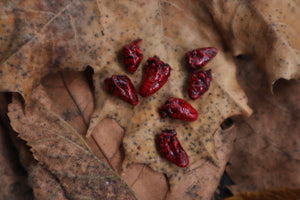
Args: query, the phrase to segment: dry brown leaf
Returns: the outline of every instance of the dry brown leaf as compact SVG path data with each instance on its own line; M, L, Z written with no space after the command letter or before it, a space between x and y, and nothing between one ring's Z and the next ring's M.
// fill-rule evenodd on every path
M12 144L10 140L9 132L4 129L1 123L0 128L0 181L0 199L7 199L16 200L21 199L28 200L32 199L32 192L30 188L27 183L27 178L26 173L18 161L18 157Z
M18 91L25 99L28 109L36 110L38 106L31 107L35 97L31 95L32 91L40 82L41 78L50 72L61 70L84 70L89 64L94 70L94 77L96 107L87 134L91 135L102 119L108 116L116 119L120 125L126 128L126 132L123 143L125 150L125 159L123 166L128 166L133 163L146 163L154 170L166 173L169 178L171 188L178 186L185 173L193 168L181 169L160 158L154 143L154 137L164 128L177 128L178 137L190 157L191 165L198 163L200 158L207 157L219 164L218 169L222 169L225 164L222 160L218 161L214 143L214 136L223 120L232 115L244 114L248 115L252 112L247 105L246 97L235 80L235 65L232 59L232 55L251 53L265 68L269 72L268 79L272 82L279 77L291 78L299 77L299 70L298 41L293 29L298 27L290 21L294 16L298 16L297 9L285 23L276 18L281 12L272 13L272 18L268 20L262 16L269 11L260 6L262 1L258 1L254 4L247 1L141 1L136 2L128 1L117 2L107 1L36 1L2 1L2 10L0 32L3 33L1 52L0 91ZM141 45L145 58L155 55L159 55L163 61L168 62L172 67L171 77L168 82L157 94L147 99L141 98L139 105L134 108L105 93L102 80L115 73L124 74L124 69L118 58L121 46L138 37L145 39ZM200 121L189 123L174 122L169 120L161 120L156 110L168 97L173 96L188 99L185 91L188 72L184 67L183 58L185 51L204 46L216 46L219 50L219 54L206 68L212 68L214 80L208 93L198 100L190 103L200 112ZM282 34L275 34L280 23L291 25L285 28L290 38ZM134 83L138 87L141 80L142 67L131 77ZM271 39L264 43L266 30L270 32ZM290 3L290 9L297 7L295 3ZM47 118L52 107L44 113ZM239 23L242 19L253 23ZM43 105L47 104L46 99L41 99ZM73 123L74 128L84 127ZM193 186L193 182L185 187ZM226 51L231 48L233 53ZM290 10L284 9L284 14ZM289 58L289 64L284 63ZM83 125L89 122L84 120ZM280 62L275 62L278 57ZM282 41L287 42L283 46Z
M191 170L186 170L181 179L172 191L168 191L167 183L163 175L152 171L147 165L135 164L131 165L121 173L122 178L132 187L140 199L198 199L198 198L209 199L212 195L219 181L219 177L222 175L226 163L230 154L233 140L236 136L227 131L218 130L218 131L215 137L216 146L216 150L219 161L221 167L216 166L204 159L199 160L191 166L190 165ZM113 120L105 119L97 126L92 136L105 153L108 159L110 159L112 164L116 169L120 170L121 160L122 156L119 155L123 153L120 150L123 133L122 129L117 126ZM136 155L140 154L136 151Z
M297 0L291 1L277 0L269 1L257 0L245 1L247 0L237 1L233 0L229 1L222 1L214 0L212 1L207 1L207 6L214 20L216 25L223 34L224 40L227 45L232 51L234 55L251 55L259 66L266 72L268 82L271 85L280 78L291 79L300 79L300 41L298 34L300 31L300 27L297 20L300 18L300 2Z
M178 185L176 189L168 194L168 185L164 175L155 172L145 165L132 165L126 170L121 173L122 178L131 186L140 199L164 199L167 195L168 199L196 198L198 197L209 198L213 192L224 169L214 166L206 160L200 160L196 164L192 171L187 171ZM43 78L42 85L35 91L33 95L38 96L40 101L76 129L82 135L86 132L87 128L84 122L84 116L88 116L92 111L91 98L91 91L89 91L84 74L76 73L61 73L52 75ZM124 132L122 128L117 125L117 123L110 119L104 119L96 128L93 134L93 138L101 149L100 153L96 146L92 146L93 153L104 160L103 155L107 160L109 165L119 173L121 172L121 165L123 157L121 146ZM55 194L59 194L59 190L52 193L54 187L58 187L61 185L52 178L53 175L35 162L28 162L24 164L30 175L30 183L34 190L35 196L43 199L44 197L51 198ZM216 135L217 153L223 167L227 161L234 135L229 135L224 133ZM21 158L26 161L28 156L21 152ZM87 140L88 144L91 146L92 142ZM188 192L184 191L187 187ZM42 177L40 173L44 173Z
M287 189L280 189L276 190L268 190L261 192L257 192L253 193L249 192L235 195L235 196L228 198L224 199L227 200L299 200L300 193L300 189L291 190Z
M43 79L41 87L34 91L34 95L40 97L39 101L44 103L49 108L58 115L62 117L65 121L77 130L83 137L86 132L88 126L84 123L92 112L93 105L92 100L92 94L88 86L84 73L59 73L57 74L50 75ZM99 157L119 173L121 172L121 164L123 157L121 147L124 131L117 123L110 119L104 119L96 129L95 133L102 133L94 137L96 144L91 140L87 139L87 143L92 149L94 154ZM127 172L122 174L122 176L127 183L133 188L141 199L163 199L168 190L168 186L164 175L156 173L148 167L144 166L132 166ZM52 180L53 175L36 163L27 163L29 164L24 164L29 172L30 182L34 190L35 196L39 199L51 198L54 194L48 192L53 190L53 185L60 184ZM24 154L19 157L26 161L28 156ZM41 177L41 173L46 173ZM60 99L56 97L60 95Z
M246 120L237 121L236 126L233 130L237 136L231 156L229 165L226 170L235 184L230 189L235 193L243 192L260 191L272 188L299 188L300 182L300 139L299 135L300 125L300 95L300 81L290 80L292 81L280 80L274 87L274 95L271 94L268 83L266 78L266 74L257 69L256 65L248 59L244 62L240 61L239 65L239 81L249 97L249 103L253 108L254 112L252 116Z
M221 38L218 31L214 27L209 15L198 1L181 2L153 1L137 2L125 1L114 3L110 1L66 2L60 4L53 2L40 1L34 2L24 1L4 4L6 12L10 11L11 17L24 27L31 26L30 22L18 17L14 12L21 12L30 15L36 13L49 17L52 13L52 18L45 23L40 22L41 29L35 27L39 18L33 18L32 26L35 32L25 45L19 48L2 63L1 89L20 92L24 96L26 103L30 103L32 88L36 87L42 77L51 71L72 69L77 70L82 70L88 65L92 66L95 72L94 77L95 86L96 108L89 129L90 133L104 117L118 115L117 120L127 131L124 140L124 145L126 156L124 167L133 162L149 164L154 170L166 173L169 177L171 187L179 180L183 171L160 157L155 147L153 138L164 128L176 128L179 133L179 139L189 154L191 163L202 157L209 157L217 163L213 137L220 123L230 115L247 114L251 112L246 103L246 98L235 80L235 67L230 54L224 53ZM166 86L151 98L141 100L140 104L134 108L106 94L103 89L103 79L115 73L125 73L118 60L118 52L123 45L139 36L144 39L142 46L145 58L156 54L173 67L172 75ZM168 97L173 96L187 98L185 90L188 73L184 68L183 58L185 51L204 46L214 46L221 50L218 56L207 66L213 69L214 82L212 84L210 91L199 100L191 103L201 113L205 113L198 122L191 123L173 122L169 120L161 120L156 110ZM142 71L141 68L131 77L136 85L140 82ZM138 147L142 147L140 156L130 153L136 151ZM2 30L10 30L11 26L2 28ZM150 120L139 124L145 118ZM150 133L143 133L151 129Z
M60 191L55 191L55 193L47 192L47 186L54 187L56 183L59 190L62 187L68 199L104 198L105 199L135 199L134 193L119 176L118 176L91 152L93 147L89 140L85 141L84 136L80 132L83 128L87 128L84 123L86 111L91 112L90 106L93 107L89 101L92 95L87 82L80 82L80 73L70 73L69 77L64 78L64 75L58 76L60 81L55 80L54 76L50 76L44 80L42 85L35 90L33 99L34 103L23 112L22 103L15 97L9 107L9 115L12 127L17 131L22 139L26 140L32 151L34 156L51 174L49 174L49 180L39 176L43 169L38 165L32 165L36 168L32 173L32 184L38 199L42 198L56 198L52 195L58 195ZM74 89L78 90L80 91L74 95L67 93ZM65 105L65 110L59 110L59 105ZM57 98L55 103L50 98ZM74 88L74 81L78 85ZM79 103L77 107L73 104ZM56 97L60 94L60 98ZM77 125L73 122L77 121ZM51 179L53 175L55 179ZM38 183L40 187L36 187Z
M17 138L17 134L14 132L11 133L12 140L19 153L19 157L22 164L25 168L27 172L28 177L25 178L28 179L28 182L33 191L35 199L61 200L67 200L65 193L61 185L57 179L47 169L43 168L39 162L34 159L29 149L26 145L24 141L19 138ZM33 199L32 195L29 199Z
M111 164L118 172L121 176L127 183L136 193L139 199L156 200L160 199L164 199L168 191L168 184L166 179L164 175L159 173L155 172L146 165L142 164L136 164L130 165L128 169L122 171L122 162L124 158L124 152L122 146L122 142L124 135L124 131L114 120L108 119L103 119L98 125L95 129L92 136L97 144L100 146L107 159L111 162ZM138 154L138 152L135 153Z
M101 12L106 17L103 26L109 33L113 32L115 37L123 39L128 43L135 35L144 39L141 47L146 58L157 54L173 68L167 84L158 92L150 98L141 98L140 103L135 107L125 104L117 98L107 96L103 86L103 80L115 73L119 74L124 72L121 64L110 59L99 73L94 75L95 83L96 108L91 121L88 134L92 132L102 118L109 117L116 119L119 124L127 130L123 142L125 153L125 159L122 167L127 167L133 163L145 163L156 171L167 174L171 188L182 179L182 174L191 169L182 169L160 157L155 144L155 136L160 133L162 129L171 128L176 128L178 137L189 156L190 162L194 163L201 158L208 157L213 161L217 162L213 137L221 122L230 115L247 114L251 112L246 103L246 99L235 80L235 67L230 55L226 55L222 50L221 41L217 31L211 26L212 22L207 13L198 11L203 9L199 3L194 1L184 2L159 2L135 3L123 1L122 3L114 4L104 1L100 3L107 8ZM172 96L187 99L186 84L188 77L188 72L185 68L183 60L185 52L191 49L204 46L215 46L221 50L218 55L206 68L213 68L214 81L211 86L210 92L206 94L199 101L189 102L199 111L201 118L197 121L191 123L161 119L156 109ZM142 69L141 67L131 78L138 88L141 79ZM111 25L117 21L123 21L128 30L128 32ZM114 53L111 57L117 59L118 52L124 43L120 43L114 46ZM124 15L114 15L114 11L123 10L129 8ZM134 11L130 11L137 7L141 8ZM149 23L143 23L148 19ZM139 29L134 27L144 27ZM97 88L98 84L102 86Z

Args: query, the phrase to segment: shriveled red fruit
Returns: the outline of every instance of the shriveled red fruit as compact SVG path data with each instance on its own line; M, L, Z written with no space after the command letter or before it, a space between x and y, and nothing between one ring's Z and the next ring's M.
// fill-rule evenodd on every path
M166 158L166 159L180 167L187 167L189 163L188 155L182 147L180 143L177 138L177 134L175 130L176 129L167 129L163 131L162 131L157 140L157 145L160 153L162 157Z
M173 119L177 119L187 121L195 121L198 117L198 113L195 108L192 107L189 103L184 100L179 98L176 98L170 97L163 106L159 108L159 112L162 117L165 118L169 116L170 117Z
M198 98L203 94L209 89L210 83L212 80L211 70L206 70L208 71L204 71L194 72L191 76L189 80L189 84L188 91L190 98L194 100Z
M143 58L143 54L140 49L138 45L142 42L142 39L138 39L123 47L122 51L123 61L126 68L129 72L134 73L137 69L140 63Z
M137 105L138 103L138 98L137 93L130 79L125 75L114 75L110 78L106 78L104 81L106 86L106 90L113 95L118 97L127 102L133 105Z
M156 56L152 57L154 58L150 58L146 61L145 66L145 70L143 75L143 79L140 87L139 92L143 97L148 97L152 95L156 92L167 82L168 78L170 75L171 68L168 64L163 62Z
M186 58L187 66L192 68L193 69L198 69L204 67L211 59L215 57L218 51L215 47L205 47L207 48L203 48L195 49L186 53Z

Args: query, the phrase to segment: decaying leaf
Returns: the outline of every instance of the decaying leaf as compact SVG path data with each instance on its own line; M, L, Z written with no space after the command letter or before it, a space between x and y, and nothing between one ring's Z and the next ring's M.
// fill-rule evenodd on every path
M94 154L104 161L118 173L135 192L140 199L164 199L166 196L169 199L196 198L200 197L207 198L213 193L218 181L218 178L224 169L216 166L205 160L199 160L194 166L192 170L187 172L183 177L181 181L172 192L168 191L168 184L164 175L159 173L155 172L147 166L143 164L130 165L128 169L122 171L121 168L123 157L122 144L122 140L124 136L124 131L117 123L110 119L106 119L100 122L91 136L98 146L93 146L90 140L86 139L88 144L92 149ZM42 80L42 84L38 89L34 91L33 95L38 96L40 101L67 122L83 136L86 133L87 127L84 121L89 118L89 113L91 114L93 106L91 103L92 96L85 78L84 73L72 73L61 73L50 75ZM19 147L21 161L28 171L30 184L33 189L36 198L55 198L60 194L64 194L59 190L61 185L59 179L55 179L52 173L36 162L32 162L28 158L28 153ZM224 166L228 159L234 135L219 132L216 136L217 146L216 150L220 165ZM36 134L34 131L30 134ZM50 149L56 147L47 147ZM82 159L77 162L83 162ZM43 138L43 135L38 136Z
M288 190L290 189L279 189L277 190L268 190L261 192L256 192L252 193L250 192L238 194L232 197L224 199L227 200L298 200L300 195L300 189Z
M32 199L32 191L27 183L27 179L25 170L21 168L21 166L19 162L18 157L16 152L14 152L14 148L9 138L9 131L6 132L1 123L0 130L0 180L1 178L0 187L0 199L6 199L17 200L21 198L27 200Z
M298 35L300 28L297 21L300 16L299 1L287 1L281 0L267 1L259 0L245 1L247 0L237 1L233 0L229 1L215 1L207 1L206 5L210 11L216 25L223 34L225 43L232 51L234 55L251 55L259 66L266 72L268 82L271 85L280 78L291 79L300 79L300 56L300 41Z
M200 159L191 166L191 170L186 170L181 179L176 185L173 190L168 191L167 182L162 174L156 173L147 166L140 164L133 164L121 172L122 177L133 189L137 194L137 196L141 199L199 199L197 198L209 199L212 195L219 181L219 178L223 172L226 163L230 154L233 140L236 136L228 131L218 130L215 138L216 146L216 150L219 161L221 167L216 166L204 159ZM120 169L122 158L120 155L122 149L119 149L123 135L122 130L117 129L114 121L107 119L101 122L96 128L92 136L108 157L115 168Z
M210 199L215 191L219 183L220 178L223 174L226 163L231 153L233 140L235 139L235 135L230 132L226 131L222 131L218 129L215 135L215 141L216 147L217 157L219 161L219 166L217 166L205 159L200 159L191 165L188 170L185 171L180 180L168 194L168 199L174 199L178 200L183 199Z
M152 168L158 171L167 173L170 178L173 173L170 184L177 181L183 171L164 160L160 158L155 147L154 138L163 128L176 128L180 138L189 155L192 163L202 157L209 157L216 162L213 138L215 132L222 121L230 115L249 114L250 110L246 104L246 98L235 80L235 67L229 54L224 53L221 39L209 15L198 1L180 2L141 1L137 2L126 1L115 3L108 1L93 1L85 2L77 1L64 3L41 1L34 2L23 1L5 4L6 12L21 25L25 27L32 25L35 32L29 36L27 42L6 59L2 64L1 90L17 91L22 94L28 106L32 102L31 91L37 86L44 75L52 71L73 69L74 70L82 70L88 65L92 66L95 72L94 76L96 107L89 129L90 134L100 120L108 116L114 117L126 130L124 145L126 153L125 166L133 162L150 164ZM142 99L139 105L134 108L126 105L121 101L106 94L103 87L103 81L106 77L116 73L124 73L124 69L118 59L118 53L122 46L137 37L144 38L141 46L145 57L158 55L172 66L172 75L167 84L155 95L147 99ZM187 95L185 91L187 78L189 73L182 62L186 51L203 46L214 46L220 49L220 53L207 67L212 68L214 80L209 92L201 100L192 102L202 116L199 121L192 123L173 122L169 120L161 120L157 113L157 107L169 97L174 96L187 99ZM38 18L31 22L17 17L16 12L31 15L44 15L50 19L44 23L40 22ZM141 67L131 78L137 87L141 79ZM130 152L137 151L141 146L140 155L137 156ZM7 27L3 30L11 30L11 26ZM34 28L39 23L41 28ZM178 178L174 179L176 173Z
M109 160L111 164L117 171L130 187L134 190L137 195L139 199L155 200L156 199L164 199L168 191L168 184L166 179L164 175L154 171L148 166L144 164L134 164L129 166L126 170L122 170L122 162L124 158L124 154L122 146L122 142L124 135L124 131L114 120L110 119L105 119L100 122L93 132L92 136L97 144L100 146L107 159Z
M134 107L125 104L117 98L107 95L103 87L103 79L115 73L125 73L121 63L109 61L99 74L95 73L94 77L96 86L101 85L101 87L95 88L96 108L91 121L88 134L92 132L94 128L103 118L108 117L116 119L119 124L127 130L123 142L125 150L125 159L123 164L125 168L134 163L146 163L156 171L166 173L172 188L180 180L184 170L161 158L156 148L155 137L165 128L176 128L179 140L187 151L191 164L202 157L208 157L217 163L216 159L213 135L222 121L230 115L249 114L250 110L246 104L246 99L235 80L235 67L230 56L221 51L206 67L212 68L214 80L208 93L197 101L189 101L186 89L189 73L183 61L186 52L197 47L212 46L222 49L220 38L216 30L211 26L212 22L207 13L199 12L202 8L199 2L152 2L140 3L123 2L119 4L113 4L105 2L101 4L107 8L103 13L105 17L104 29L114 33L117 38L124 38L127 43L132 39L132 35L136 34L144 41L140 44L145 58L157 55L172 67L171 75L166 85L150 98L141 98L140 103ZM161 119L157 110L170 96L186 99L197 109L200 114L199 120L195 122L188 122L173 121L169 119ZM129 26L143 27L141 30L137 28L129 29L129 34L110 25L115 21L122 21ZM142 75L142 68L139 68L131 78L138 88ZM113 15L113 10L118 10L131 7L124 15ZM115 47L116 56L123 43ZM136 21L136 18L150 20L146 25L143 20ZM141 7L132 13L131 8Z
M68 199L104 198L107 199L135 199L134 192L109 168L92 153L93 146L89 145L89 141L85 142L83 135L78 131L80 124L74 128L59 115L54 111L57 106L51 101L51 92L48 94L44 92L48 90L43 88L43 84L32 93L36 96L33 97L34 103L23 112L22 103L15 97L9 107L9 115L12 127L17 131L22 139L26 140L32 151L34 156L39 162L43 166L50 172L49 182L45 181L32 172L35 184L40 183L41 188L58 183L54 181L51 185L51 176L54 176L59 182L58 187L62 187ZM84 118L84 111L86 107L79 106L81 113L79 114L71 110L66 117L63 113L59 113L66 119L78 116ZM45 86L52 80L53 87L57 88L57 92L61 91L65 86L63 81L58 84L50 78L44 81ZM70 96L62 96L58 101L63 101L69 98L74 97L79 103L81 98L69 95ZM54 195L45 193L45 190L43 194L34 192L40 199L42 195L47 195L48 199ZM72 91L72 84L70 83L68 89ZM36 170L43 170L41 167L37 166ZM86 104L81 103L80 105L86 105L90 102L85 101ZM67 107L75 102L70 101ZM83 98L88 98L89 94L82 97ZM76 73L72 77L76 79ZM39 191L37 187L32 187Z
M236 127L231 130L237 134L236 141L229 161L230 163L226 170L233 181L236 184L230 187L233 193L259 191L271 188L298 188L300 184L300 171L299 164L300 140L299 133L300 125L299 106L300 82L295 80L289 81L278 81L274 87L274 95L270 92L266 76L266 74L257 69L256 65L248 59L246 62L239 61L239 81L249 97L249 104L253 107L254 111L253 115L246 120L241 120L236 122Z
M299 17L298 3L275 1L266 7L264 1L166 1L123 1L115 2L107 0L81 1L49 1L15 0L9 2L1 0L0 33L4 33L1 38L0 59L1 66L0 75L0 91L11 91L18 92L25 98L25 114L20 103L16 99L10 107L10 117L13 127L32 148L34 156L48 168L58 178L68 194L72 196L71 191L76 191L87 180L82 176L73 188L66 187L73 178L69 176L73 169L70 163L76 163L75 157L84 158L98 167L89 171L79 172L90 177L95 176L96 170L103 177L112 175L117 181L116 186L124 193L132 191L108 169L98 158L107 157L106 153L98 155L99 150L91 140L95 140L96 129L104 118L109 117L114 119L126 130L123 142L125 157L122 165L125 172L134 163L146 164L156 171L167 175L171 189L170 197L175 189L180 187L182 195L193 194L192 198L201 193L199 181L192 181L184 185L196 172L203 161L199 158L209 158L217 167L215 179L220 177L228 151L224 149L222 158L215 148L214 135L219 132L219 126L223 120L230 116L243 114L247 116L251 114L251 110L247 105L247 98L236 80L236 67L232 56L242 54L251 54L267 73L269 82L273 82L279 78L299 78L299 41L297 37L298 28L293 19ZM171 76L165 86L150 98L140 98L140 103L134 107L106 93L103 84L104 79L114 74L125 74L126 72L119 57L122 46L137 38L142 38L141 48L145 58L157 55L172 67ZM48 73L67 70L82 71L89 65L94 69L93 79L95 90L95 108L91 118L77 112L83 108L60 111L54 104L49 104L50 99L56 98L39 86L42 78ZM219 53L204 69L212 69L213 82L208 92L195 102L189 99L187 93L187 82L190 72L185 66L184 55L188 50L209 46L218 47ZM155 144L155 136L167 128L176 128L179 140L187 152L191 163L188 168L182 169L160 157ZM197 109L200 115L196 122L183 122L160 118L156 109L172 96L185 99ZM137 89L140 85L143 70L141 66L133 75L128 75ZM45 139L38 130L35 134L28 134L34 128L41 131L49 138ZM84 119L79 124L67 117ZM94 195L86 184L84 192ZM87 129L88 140L81 138ZM67 99L58 99L63 103L68 104ZM61 160L71 159L69 165ZM49 159L48 153L56 154ZM66 148L65 139L70 139ZM49 163L51 159L57 159L56 162ZM48 150L46 145L54 145ZM278 6L278 10L269 10ZM287 13L292 13L289 17L285 17ZM108 163L113 169L114 163ZM76 148L75 152L68 150ZM142 67L146 59L141 62ZM65 169L58 168L63 165Z
M57 179L47 169L43 168L39 162L34 159L29 149L26 145L24 141L17 137L17 133L11 133L12 140L16 148L18 149L20 161L26 170L28 174L28 182L33 191L34 197L36 199L42 199L57 200L55 199L63 200L67 200L65 193L61 185ZM29 199L33 199L32 195Z

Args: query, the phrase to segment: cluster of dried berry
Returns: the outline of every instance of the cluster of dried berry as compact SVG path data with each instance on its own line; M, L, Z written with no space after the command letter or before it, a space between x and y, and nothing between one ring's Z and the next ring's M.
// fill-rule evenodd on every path
M156 56L154 56L146 61L143 77L139 92L142 97L149 97L159 90L167 81L170 75L171 68L168 64L163 62ZM161 131L162 132L157 139L157 142L160 153L163 157L181 167L185 167L189 164L188 156L178 140L176 130L166 130ZM158 110L162 118L169 117L173 119L188 121L195 121L198 117L198 112L189 103L182 99L171 97ZM113 95L118 97L132 105L137 105L139 101L137 93L130 79L125 75L114 75L110 78L105 78L105 83L107 91ZM188 84L189 84L188 91L190 98L194 100L198 98L208 90L212 78L210 69L206 71L196 71L191 74ZM143 54L138 46L143 39L138 39L123 47L122 51L123 61L126 68L130 73L134 73L137 69L140 63L143 58ZM196 49L186 53L186 65L194 70L204 67L217 53L217 49L213 47L204 48Z

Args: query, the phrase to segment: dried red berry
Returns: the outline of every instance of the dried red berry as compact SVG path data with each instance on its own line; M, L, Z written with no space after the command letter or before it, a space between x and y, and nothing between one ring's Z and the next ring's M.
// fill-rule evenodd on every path
M211 70L206 70L208 71L204 71L194 72L191 76L189 80L189 84L188 91L190 98L194 100L198 98L203 94L209 89L210 83L212 80Z
M189 163L188 155L182 147L180 143L177 138L177 134L175 130L168 130L169 129L162 131L162 132L158 138L157 141L158 148L161 155L161 156L165 158L171 162L179 166L180 167L187 167Z
M106 86L106 90L113 95L116 96L120 97L123 100L133 105L137 105L138 103L138 98L137 93L130 79L125 75L114 75L110 78L106 78L104 81Z
M195 108L192 107L189 103L182 99L171 97L173 98L169 98L163 106L159 108L159 112L162 117L165 118L168 116L174 119L177 119L187 121L193 121L197 120L198 116L198 113Z
M216 48L212 47L206 47L208 48L203 48L195 49L186 53L186 58L187 66L192 68L193 69L197 69L203 67L214 57L215 57L218 51Z
M146 61L145 66L145 70L143 76L143 78L139 92L143 97L148 97L152 95L156 92L167 82L168 78L170 75L171 68L167 63L163 63L157 56L152 57L154 58L150 58Z
M142 39L138 39L123 47L122 52L124 64L126 68L129 72L133 73L137 70L138 66L143 58L143 54L138 46Z

